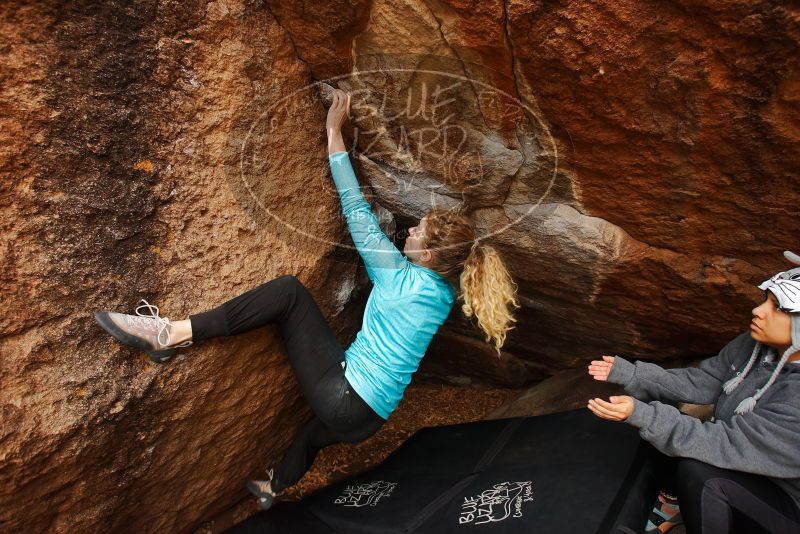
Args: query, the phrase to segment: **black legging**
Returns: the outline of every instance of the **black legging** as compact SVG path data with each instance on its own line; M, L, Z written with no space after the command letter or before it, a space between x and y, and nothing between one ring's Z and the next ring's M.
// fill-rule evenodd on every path
M344 375L345 353L310 293L294 275L284 275L245 293L209 311L190 316L194 341L239 334L273 323L278 323L290 363L304 395L315 414L314 418L301 429L275 470L272 485L274 491L279 492L297 482L311 466L319 450L326 446L340 442L356 443L372 436L386 421L372 410L350 386Z
M664 482L663 490L678 497L678 503L688 534L722 534L731 533L754 534L758 533L793 534L800 532L800 511L791 497L782 489L766 477L747 473L719 468L693 459L668 457L654 450L657 459L659 475Z

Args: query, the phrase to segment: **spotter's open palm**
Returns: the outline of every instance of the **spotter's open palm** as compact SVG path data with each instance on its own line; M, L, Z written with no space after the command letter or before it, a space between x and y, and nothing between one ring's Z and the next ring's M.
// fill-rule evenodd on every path
M598 398L590 399L587 407L597 416L604 419L617 422L624 421L633 413L634 407L634 399L629 396L611 396L608 401Z
M610 373L614 364L615 358L611 356L606 356L604 355L602 360L593 360L588 367L589 374L596 380L603 381L607 381Z

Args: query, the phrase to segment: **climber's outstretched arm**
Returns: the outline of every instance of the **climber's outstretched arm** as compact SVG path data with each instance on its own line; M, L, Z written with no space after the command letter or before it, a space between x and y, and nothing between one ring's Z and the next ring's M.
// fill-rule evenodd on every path
M364 261L370 279L377 284L386 280L397 272L408 261L381 230L379 224L364 197L348 156L341 132L341 127L347 116L349 105L349 96L338 89L334 94L326 123L329 159L333 179L341 201L343 211L355 246Z

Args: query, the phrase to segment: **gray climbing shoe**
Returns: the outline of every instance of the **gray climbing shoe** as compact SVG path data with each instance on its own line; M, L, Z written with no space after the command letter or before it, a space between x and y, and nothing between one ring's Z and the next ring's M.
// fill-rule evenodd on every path
M140 349L147 353L151 360L157 363L163 363L170 359L176 352L177 348L188 346L193 342L188 341L176 346L171 346L171 324L167 318L160 317L158 307L150 304L142 298L135 311L136 315L131 315L112 312L95 312L95 319L101 327L121 343Z
M273 471L271 468L268 472L268 476L269 480L252 480L247 482L246 487L251 493L257 497L260 510L268 510L274 502L275 494L271 492L271 481L273 477Z

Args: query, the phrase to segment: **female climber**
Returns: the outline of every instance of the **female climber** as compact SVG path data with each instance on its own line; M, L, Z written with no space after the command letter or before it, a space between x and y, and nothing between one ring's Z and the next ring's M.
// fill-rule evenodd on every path
M753 309L750 328L725 346L717 356L705 360L696 368L665 370L655 364L639 361L633 364L618 356L591 362L587 371L595 379L620 384L632 395L589 400L588 408L598 416L612 421L625 421L638 429L642 438L654 446L666 491L675 495L676 499L662 492L647 527L647 532L664 532L682 520L690 534L702 533L755 532L800 533L800 267L776 274L758 286L765 291L765 301ZM715 404L714 417L704 422L656 399L671 403ZM787 251L786 258L800 266L800 257Z
M276 468L268 471L268 479L249 481L246 486L258 498L261 509L269 509L275 496L296 482L307 472L320 448L339 442L357 443L373 435L396 408L435 333L448 316L457 297L463 299L462 310L468 318L474 316L486 339L499 352L511 327L513 307L517 307L516 287L496 250L478 241L473 225L465 215L433 208L409 233L402 254L382 231L361 192L342 139L341 128L349 112L349 95L335 89L326 122L329 163L352 239L373 284L365 309L362 328L345 352L307 288L293 275L281 276L230 300L218 307L174 323L159 316L158 308L145 302L131 315L109 312L95 313L96 321L119 342L144 350L154 361L164 362L180 347L209 338L235 335L270 324L278 324L291 367L315 416L301 429Z

